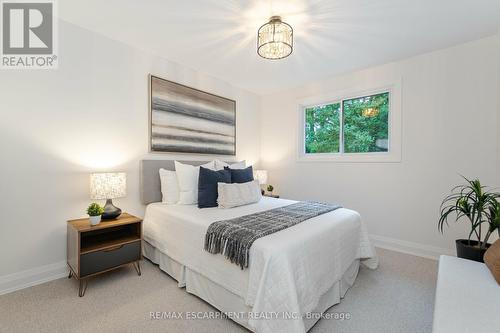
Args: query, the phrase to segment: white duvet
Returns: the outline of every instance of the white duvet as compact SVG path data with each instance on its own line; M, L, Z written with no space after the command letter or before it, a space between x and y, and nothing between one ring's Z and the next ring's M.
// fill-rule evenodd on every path
M304 314L315 308L321 296L337 282L355 259L362 259L366 266L373 269L377 267L378 261L374 249L369 240L367 230L358 213L344 208L313 218L281 231L256 240L250 250L250 260L248 269L241 270L239 266L230 263L224 256L211 254L203 250L206 230L211 223L295 203L296 201L263 197L261 201L255 204L228 209L213 208L199 209L193 205L168 205L157 203L148 205L144 221L144 237L148 242L173 259L208 278L244 299L255 315L248 323L257 332L305 332L304 324L299 314ZM284 316L292 316L296 319L262 319L269 314Z

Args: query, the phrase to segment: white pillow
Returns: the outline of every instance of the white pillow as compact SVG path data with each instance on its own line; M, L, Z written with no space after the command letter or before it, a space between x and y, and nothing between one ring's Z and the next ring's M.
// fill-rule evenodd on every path
M160 168L159 172L161 185L162 198L162 202L168 204L176 204L179 200L179 190L176 172Z
M246 167L246 162L245 160L231 164L229 164L220 160L215 159L217 160L213 161L215 162L215 170L222 170L225 168L223 167L228 167L231 169L245 169Z
M198 200L198 190L199 166L194 166L181 163L175 160L175 167L179 189L179 199L178 203L188 205L193 204L197 204ZM212 161L201 166L208 169L215 170L215 165L214 161Z
M234 183L230 184L226 183L218 183L218 200L217 200L219 208L230 208L250 204L255 203L261 200L262 196L260 186L257 179L246 183Z

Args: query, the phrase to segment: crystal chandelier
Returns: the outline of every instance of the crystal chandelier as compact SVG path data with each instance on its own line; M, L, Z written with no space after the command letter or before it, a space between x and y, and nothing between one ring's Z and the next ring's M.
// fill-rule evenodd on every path
M272 16L269 20L269 22L261 26L258 31L258 47L257 51L260 56L267 59L281 59L290 55L293 50L293 30L290 25L282 21L280 16Z

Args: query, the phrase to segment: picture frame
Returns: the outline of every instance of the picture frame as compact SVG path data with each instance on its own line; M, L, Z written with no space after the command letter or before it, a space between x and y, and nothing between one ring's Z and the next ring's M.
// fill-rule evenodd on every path
M236 101L204 91L171 81L149 74L149 151L155 153L173 153L205 155L221 155L236 156Z

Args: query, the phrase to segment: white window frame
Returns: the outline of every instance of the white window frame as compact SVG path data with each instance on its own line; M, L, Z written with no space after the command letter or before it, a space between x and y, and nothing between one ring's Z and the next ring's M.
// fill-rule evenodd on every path
M298 153L297 160L300 162L323 162L327 161L332 162L401 162L401 134L402 130L401 89L401 82L397 82L390 84L380 85L374 88L361 90L350 89L331 94L316 96L304 99L298 101L298 122L299 126L298 135ZM389 92L389 114L388 152L345 153L344 150L343 101L363 97L379 94ZM340 103L340 141L339 153L305 153L305 109L311 107L336 103Z

